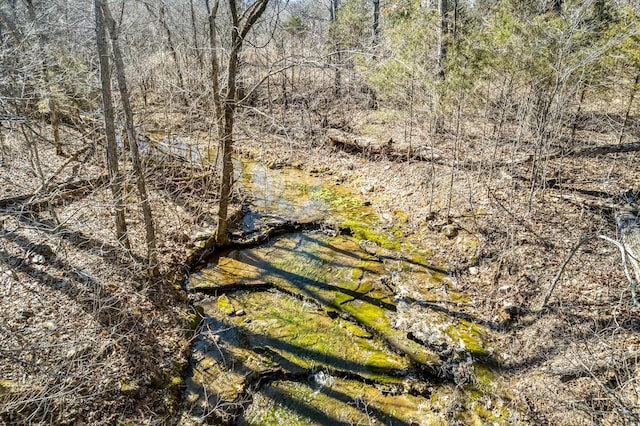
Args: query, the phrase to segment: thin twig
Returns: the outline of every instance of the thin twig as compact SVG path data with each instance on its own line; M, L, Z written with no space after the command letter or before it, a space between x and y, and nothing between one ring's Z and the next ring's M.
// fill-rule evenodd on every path
M618 247L620 249L622 262L626 278L630 282L633 302L636 306L640 307L640 304L637 299L636 292L636 281L631 278L627 264L627 256L631 256L634 260L636 258L627 251L624 245L617 241L609 237L602 235L596 235L583 238L572 250L563 263L559 271L549 287L539 308L541 310L546 306L567 265L580 247L584 244L595 239L602 239L611 243Z

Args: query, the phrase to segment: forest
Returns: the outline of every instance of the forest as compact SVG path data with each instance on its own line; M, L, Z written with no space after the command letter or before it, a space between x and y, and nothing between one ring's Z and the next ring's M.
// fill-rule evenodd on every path
M631 0L0 0L0 424L5 425L505 425L640 425L640 235L640 3Z

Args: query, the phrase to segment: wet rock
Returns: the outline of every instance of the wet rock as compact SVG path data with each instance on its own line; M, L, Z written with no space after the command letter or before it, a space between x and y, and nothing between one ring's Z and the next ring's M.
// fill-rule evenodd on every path
M236 311L234 307L231 302L227 296L227 295L222 294L224 295L219 296L217 302L217 308L223 313L227 315L233 315Z
M243 425L254 424L282 424L291 425L314 424L381 424L385 425L436 424L430 410L430 403L428 398L403 394L390 393L357 381L344 379L319 371L309 381L301 382L278 380L261 387L259 391L254 394L251 405L243 413L237 424Z

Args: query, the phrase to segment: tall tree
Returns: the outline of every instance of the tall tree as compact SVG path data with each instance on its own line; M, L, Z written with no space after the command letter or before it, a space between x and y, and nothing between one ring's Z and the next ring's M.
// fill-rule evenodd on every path
M118 40L118 30L106 1L99 0L102 4L102 8L104 16L110 36L118 85L121 97L122 107L124 111L126 131L129 143L129 149L134 173L136 177L136 183L142 207L145 227L147 247L147 259L155 276L158 272L158 265L156 249L156 238L153 217L146 187L145 177L142 168L138 151L137 136L135 129L132 109L130 103L130 95L127 85L122 55Z
M433 117L433 128L434 132L441 132L443 125L442 107L443 89L443 85L446 75L446 65L448 50L449 20L448 0L438 0L439 22L437 66L437 71L436 80L439 86L435 88L434 98Z
M246 10L241 13L236 0L227 0L231 19L230 48L227 69L227 79L226 96L220 98L223 103L223 114L221 138L221 145L223 157L223 164L218 213L218 224L215 239L218 244L223 244L228 241L228 208L231 194L233 167L231 156L233 149L233 134L235 114L237 107L236 95L239 60L243 45L248 33L265 11L269 0L256 0L248 6Z
M380 31L379 27L380 7L380 0L372 0L373 8L373 21L372 32L374 49L376 47L379 41L379 37Z
M209 40L211 67L210 67L213 98L217 128L219 140L222 140L223 136L222 130L223 128L223 104L221 100L220 85L220 65L217 53L218 49L217 40L216 19L219 6L219 0L215 0L212 8L209 0L205 0L208 15L209 33Z
M103 110L107 150L107 163L110 180L110 186L114 200L115 214L116 233L118 241L126 248L130 250L130 245L127 233L124 211L124 207L122 195L122 177L119 171L117 146L115 132L113 102L111 89L109 52L107 44L105 22L101 4L102 0L94 0L94 6L96 26L96 39L100 68L100 77L102 90Z

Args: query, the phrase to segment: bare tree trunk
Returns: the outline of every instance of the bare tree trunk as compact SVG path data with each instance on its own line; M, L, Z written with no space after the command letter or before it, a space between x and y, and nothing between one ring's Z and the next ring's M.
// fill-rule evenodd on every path
M218 224L215 237L217 245L225 244L228 240L228 208L231 194L233 167L231 156L233 149L233 130L236 107L236 85L239 57L244 40L251 28L264 12L269 0L255 0L242 16L246 16L244 23L241 28L241 19L238 15L236 0L228 0L232 20L231 41L231 49L229 57L227 75L227 91L224 103L224 119L222 143L223 165L218 214Z
M223 107L221 99L219 79L220 77L220 68L217 53L217 34L215 22L219 5L219 0L216 0L212 9L210 6L209 0L205 0L208 14L209 30L209 41L211 53L211 76L214 108L217 128L218 137L220 141L223 139Z
M434 92L433 113L433 131L437 133L441 132L443 127L442 106L442 100L443 96L442 92L446 74L446 64L448 48L448 0L439 0L438 4L440 19L438 45L438 65L436 77L437 86Z
M340 95L342 78L341 77L340 58L341 54L340 53L341 47L339 41L334 38L333 53L330 57L331 61L334 65L334 94L336 97ZM335 26L337 23L337 14L339 6L339 0L331 0L330 9L330 20L331 24Z
M153 218L148 196L144 174L142 170L138 149L137 140L132 111L130 103L130 97L127 85L122 55L118 41L118 35L115 21L112 17L107 2L102 2L102 8L109 32L113 51L116 75L125 117L125 123L133 168L136 178L137 187L142 207L145 226L147 249L147 259L154 275L158 274L158 264L156 248L156 238Z
M122 177L119 172L117 147L115 134L114 117L109 68L109 55L107 46L104 22L104 18L101 6L101 0L94 0L94 4L96 24L96 38L100 67L100 74L102 89L103 109L105 128L105 133L107 144L107 163L110 180L110 186L114 200L115 214L116 233L118 241L128 250L130 250L130 245L127 232L122 194Z
M60 156L63 155L62 144L61 144L59 127L58 118L58 112L57 103L54 99L49 102L50 117L53 134L55 148L56 154Z
M580 114L581 114L585 96L587 89L586 83L580 92L578 107L574 117L572 128L571 137L571 143L575 142L575 138L577 130L578 122L580 118Z
M629 101L623 122L619 138L619 143L622 143L624 137L624 133L630 114L631 109L637 89L638 84L640 81L640 74L637 74L630 94Z
M164 2L162 0L159 7L158 18L166 37L168 48L175 64L179 87L181 91L179 98L185 104L187 103L186 88L180 64L179 58L175 44L174 45L171 31L166 19L166 11ZM143 3L151 15L155 15L149 4Z
M373 43L374 49L376 48L379 41L379 31L380 33L379 27L380 5L380 0L372 0L373 6L373 25L372 29Z

